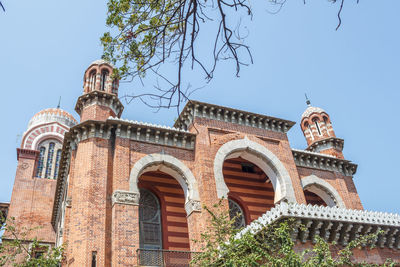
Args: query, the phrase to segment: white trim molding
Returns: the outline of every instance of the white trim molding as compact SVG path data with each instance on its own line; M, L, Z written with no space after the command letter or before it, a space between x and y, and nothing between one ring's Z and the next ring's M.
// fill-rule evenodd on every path
M373 245L382 248L400 249L400 215L391 213L377 212L345 209L336 207L328 207L307 205L294 203L288 203L282 202L264 214L237 234L236 238L241 238L242 235L248 232L256 234L272 223L280 221L286 218L295 218L295 224L291 238L305 242L310 241L315 243L315 236L319 236L329 242L335 241L339 244L344 246L361 235L365 235L378 232L383 231L376 240Z
M151 154L143 157L135 163L130 173L129 186L130 192L131 192L140 196L138 185L139 178L144 172L153 171L160 171L169 174L177 180L183 189L185 196L185 205L188 216L191 212L200 210L200 200L197 182L193 174L187 166L176 158L170 155L162 154Z
M310 175L301 179L301 184L303 188L303 190L307 190L317 195L322 198L329 207L333 207L336 206L340 208L346 208L346 207L342 199L336 189L330 184L324 180L314 175Z
M274 202L278 203L282 201L296 202L296 200L290 176L283 164L272 152L265 147L257 143L252 141L246 137L243 139L230 141L221 146L217 152L214 161L214 174L216 185L218 198L227 198L229 190L224 180L223 172L222 170L224 161L229 158L240 157L253 163L260 167L269 178L274 188L275 194Z

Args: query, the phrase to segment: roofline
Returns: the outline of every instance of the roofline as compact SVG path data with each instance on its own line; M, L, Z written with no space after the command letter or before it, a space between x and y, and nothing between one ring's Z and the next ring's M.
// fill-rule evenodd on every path
M288 132L296 123L296 122L266 115L250 112L223 106L203 102L195 100L188 100L188 101L182 110L174 124L174 128L181 128L186 120L185 117L189 111L190 114L192 111L191 109L193 105L196 105L206 107L206 108L211 107L215 110L219 111L225 110L225 113L230 112L236 114L243 114L248 116L252 116L254 118L258 118L259 121L264 121L278 122L278 126L282 124L286 126L281 130L275 129L275 131ZM189 123L186 128L192 123L195 116L198 116L198 114L191 114L192 116ZM219 113L217 113L217 118L214 117L210 119L218 119ZM251 127L255 127L256 126L251 125L247 125ZM222 117L226 116L224 114ZM224 119L219 119L222 120Z

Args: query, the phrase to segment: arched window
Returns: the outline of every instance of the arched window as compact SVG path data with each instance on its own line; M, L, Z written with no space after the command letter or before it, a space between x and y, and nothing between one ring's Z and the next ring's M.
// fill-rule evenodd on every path
M96 78L96 72L94 69L91 73L90 71L89 80L89 90L91 91L95 90Z
M231 219L235 218L235 221L233 225L234 228L237 229L243 228L246 225L244 213L242 209L238 203L231 199L228 199L229 205L229 215Z
M320 128L318 119L314 119L313 121L315 124L319 135L322 135Z
M328 128L328 118L325 116L323 116L323 119L325 126L326 131L327 133L329 137L330 135Z
M101 74L101 84L100 89L101 91L105 91L106 87L106 83L109 75L109 72L107 70L103 70Z
M308 204L322 206L328 206L324 200L318 195L310 191L306 190L304 192L306 200L307 205Z
M40 152L38 162L36 173L36 175L34 176L41 178L42 176L42 174L44 162L45 149L46 151L45 147L41 146L43 147L40 147Z
M57 152L56 157L55 168L54 175L54 179L57 179L59 167L60 157L61 159L61 154L62 150L60 149L58 149Z
M118 82L115 78L112 83L112 93L113 93L117 94L118 84Z
M45 174L45 178L51 178L52 167L54 151L55 143L51 142L49 145L49 148L47 156L46 170Z
M153 193L149 191L144 189L140 189L139 214L139 225L140 235L139 233L140 247L142 249L162 249L162 242L161 221L161 217L160 206L159 202L157 198Z

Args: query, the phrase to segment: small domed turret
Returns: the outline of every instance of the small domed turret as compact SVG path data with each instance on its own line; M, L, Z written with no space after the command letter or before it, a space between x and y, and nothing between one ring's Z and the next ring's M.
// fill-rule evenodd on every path
M336 136L331 123L330 117L323 108L315 107L311 106L311 102L307 98L307 108L302 115L301 124L301 128L305 137L307 141L308 146L307 150L314 152L323 153L331 155L339 158L343 158L342 150L343 148L343 140L335 137Z
M112 94L118 95L118 91L119 81L115 79L114 80L110 79L113 72L114 66L110 63L104 60L100 59L95 61L90 64L84 75L84 93L88 93L94 91L101 91L106 92Z
M111 63L101 59L102 60L97 60L91 63L85 72L84 77L84 82L83 86L84 90L83 95L79 97L75 109L80 116L80 122L89 121L87 120L105 121L110 117L120 117L124 108L118 97L118 91L119 81L111 78L114 68Z

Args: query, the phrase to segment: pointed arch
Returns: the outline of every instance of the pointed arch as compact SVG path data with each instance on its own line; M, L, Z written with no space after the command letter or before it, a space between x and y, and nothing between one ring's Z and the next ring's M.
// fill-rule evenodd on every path
M252 141L246 137L243 139L230 141L221 146L217 152L214 161L214 175L216 183L218 198L227 198L229 190L224 180L223 171L223 164L225 160L229 158L240 157L249 161L259 166L270 179L275 191L275 195L274 202L277 203L281 201L296 202L296 200L290 176L283 164L272 152L265 147L257 143Z
M303 188L303 190L307 190L321 197L328 206L332 207L336 206L340 208L346 208L346 207L342 199L336 189L330 184L324 180L314 175L310 175L301 179L301 184Z
M129 183L130 192L140 195L138 186L139 178L144 172L153 171L160 171L168 174L175 178L182 187L185 197L185 208L188 216L192 211L200 209L200 201L197 182L194 176L188 167L178 159L170 155L162 154L151 154L146 156L145 156L135 163L131 171Z

